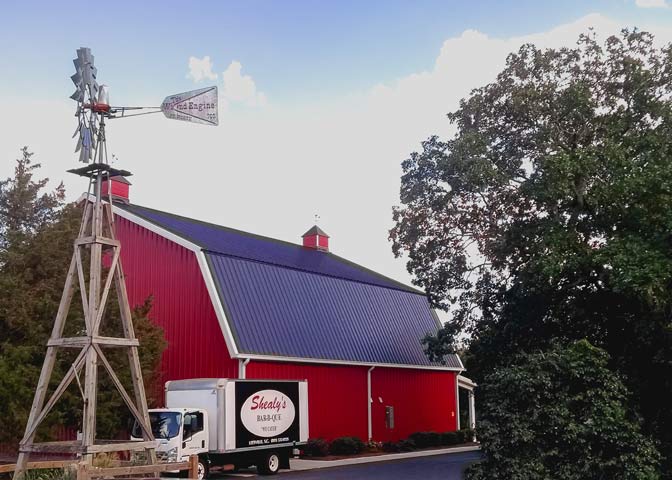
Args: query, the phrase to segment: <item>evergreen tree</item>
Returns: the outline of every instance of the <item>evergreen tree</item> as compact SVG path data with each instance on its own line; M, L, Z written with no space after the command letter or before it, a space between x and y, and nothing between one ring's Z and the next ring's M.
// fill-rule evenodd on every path
M32 155L25 146L16 164L14 176L0 182L0 409L10 421L0 430L0 443L17 445L23 434L46 350L46 346L60 301L82 215L81 208L74 204L65 204L65 191L62 183L52 192L45 192L49 179L34 179L41 165L32 161ZM148 385L148 394L157 391L152 387L165 343L162 331L148 319L152 300L148 298L146 303L134 309L135 329L141 344L140 351L143 374ZM100 437L113 437L128 426L129 417L123 403L104 372L99 370L100 385L97 431ZM63 425L79 429L82 399L75 381L47 418L46 426L40 430L40 436L49 438L53 433L49 426ZM111 291L103 325L107 333L120 337L121 329L115 293ZM65 335L75 335L83 326L82 307L76 296L71 303ZM59 382L77 352L61 349L52 377L52 389ZM130 392L131 385L127 356L112 351L108 357Z

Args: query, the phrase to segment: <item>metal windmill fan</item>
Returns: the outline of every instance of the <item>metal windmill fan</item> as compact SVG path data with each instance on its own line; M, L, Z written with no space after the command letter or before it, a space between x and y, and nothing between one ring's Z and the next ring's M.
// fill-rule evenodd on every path
M97 84L97 70L91 50L83 47L77 50L77 58L73 60L76 72L70 77L77 89L70 97L78 103L77 111L78 125L73 137L78 137L76 152L79 152L79 161L86 163L91 161L102 163L107 159L105 140L105 119L123 118L162 112L166 118L214 126L218 125L218 94L216 86L170 95L158 107L144 107L110 106L108 86ZM127 111L149 110L141 113L127 113Z
M76 72L70 77L77 89L70 97L78 103L76 115L78 119L78 125L73 137L78 136L76 152L80 152L79 161L87 163L93 159L98 131L98 112L93 107L101 103L98 95L105 92L99 86L96 80L97 70L94 64L94 58L89 48L79 48L77 52L77 58L73 60Z

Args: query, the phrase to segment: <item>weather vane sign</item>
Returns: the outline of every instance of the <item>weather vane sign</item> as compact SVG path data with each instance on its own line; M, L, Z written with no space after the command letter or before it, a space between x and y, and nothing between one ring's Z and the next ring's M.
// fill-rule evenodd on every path
M203 124L214 125L218 125L218 95L217 88L215 86L169 96L162 102L161 110L167 118Z

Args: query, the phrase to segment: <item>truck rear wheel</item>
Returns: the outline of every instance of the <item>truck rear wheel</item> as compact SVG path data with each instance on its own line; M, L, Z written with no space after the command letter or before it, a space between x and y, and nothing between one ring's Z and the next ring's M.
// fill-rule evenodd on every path
M279 455L276 451L271 451L260 456L262 461L257 466L259 472L264 475L272 475L277 473L280 467L281 460Z

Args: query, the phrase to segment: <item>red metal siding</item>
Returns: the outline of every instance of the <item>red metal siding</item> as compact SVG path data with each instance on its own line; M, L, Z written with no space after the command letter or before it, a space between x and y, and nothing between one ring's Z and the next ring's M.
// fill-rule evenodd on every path
M325 365L293 364L277 362L262 362L252 361L246 367L246 378L256 378L308 380L309 402L309 433L311 438L331 439L343 436L356 436L362 439L368 439L367 407L366 403L367 393L366 367Z
M372 373L372 422L374 439L380 441L394 441L408 437L412 433L422 431L432 431L443 432L456 430L456 373L439 371L384 368L376 368ZM386 429L385 406L394 406L394 430Z
M153 295L153 305L150 318L163 328L168 345L163 356L161 366L161 385L155 386L158 400L163 398L163 382L169 380L204 377L237 377L238 362L231 359L196 258L193 252L123 218L116 216L117 235L122 244L121 256L131 307L142 304L148 296Z

